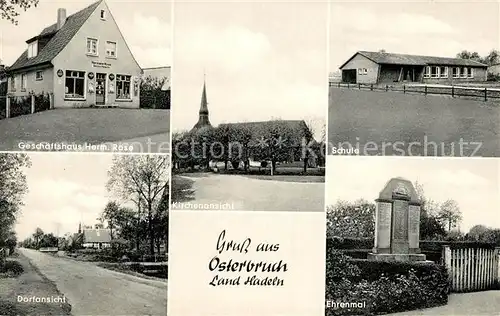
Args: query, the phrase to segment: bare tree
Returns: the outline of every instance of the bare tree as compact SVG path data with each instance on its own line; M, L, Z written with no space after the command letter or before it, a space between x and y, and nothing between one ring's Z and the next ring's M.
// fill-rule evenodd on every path
M168 156L162 155L140 155L132 156L118 155L113 158L113 164L108 174L109 179L107 185L108 191L115 193L125 201L132 201L138 205L145 204L148 225L149 239L149 247L151 255L154 255L155 249L155 244L154 219L166 190L168 190L170 173Z

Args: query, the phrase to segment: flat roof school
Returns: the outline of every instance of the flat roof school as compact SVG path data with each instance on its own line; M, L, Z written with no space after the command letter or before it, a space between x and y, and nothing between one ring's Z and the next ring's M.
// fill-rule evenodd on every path
M14 96L25 96L31 94L52 93L54 98L53 103L54 108L101 106L113 106L131 108L139 108L139 82L142 71L126 43L105 1L100 0L66 18L66 10L62 8L58 9L56 23L44 28L41 33L27 40L27 48L8 70L8 93Z
M424 56L378 52L358 51L340 67L342 74L342 82L348 83L371 84L379 84L411 82L420 83L436 83L451 84L459 82L475 82L487 80L487 70L488 66L476 61L467 59L440 57Z

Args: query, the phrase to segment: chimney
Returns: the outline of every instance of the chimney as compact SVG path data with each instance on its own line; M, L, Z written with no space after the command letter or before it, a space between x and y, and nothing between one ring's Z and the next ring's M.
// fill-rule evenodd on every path
M57 30L60 30L63 26L66 20L66 9L62 8L59 8L57 12Z

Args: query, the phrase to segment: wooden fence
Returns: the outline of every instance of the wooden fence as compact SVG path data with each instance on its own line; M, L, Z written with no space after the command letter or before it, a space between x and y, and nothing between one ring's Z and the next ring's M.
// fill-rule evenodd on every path
M448 270L450 281L450 290L453 292L469 292L493 289L497 288L500 281L500 248L491 249L481 248L458 248L454 249L449 246L443 246L443 260Z
M390 91L401 92L405 94L441 95L448 95L454 98L457 97L467 97L485 101L491 100L500 99L500 88L475 87L459 86L434 85L430 84L414 84L392 85L359 84L335 82L329 82L330 87L354 89L369 91L384 91L386 92Z
M53 94L39 94L37 95L32 94L25 96L0 96L0 119L6 118L10 118L22 115L31 114L51 109L53 109L54 105L53 98Z

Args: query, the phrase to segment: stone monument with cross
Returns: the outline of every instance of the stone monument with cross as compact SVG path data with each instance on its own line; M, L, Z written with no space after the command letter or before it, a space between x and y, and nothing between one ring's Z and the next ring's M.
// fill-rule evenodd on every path
M420 253L419 243L420 231L420 208L421 204L415 189L410 181L402 178L392 178L387 183L376 200L375 241L373 252L368 254L368 260L395 261L426 261L425 255Z

